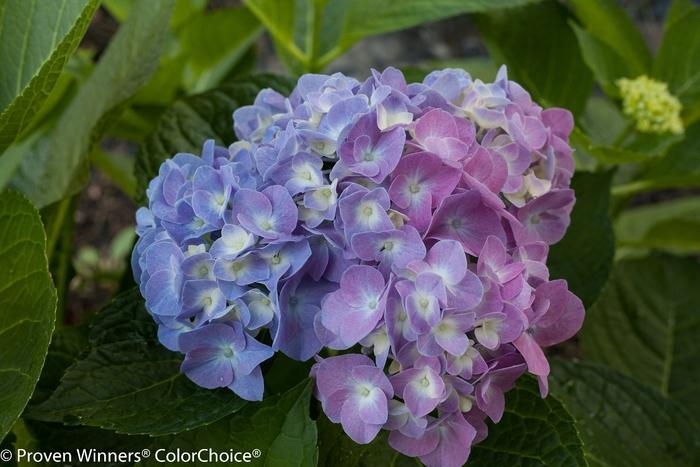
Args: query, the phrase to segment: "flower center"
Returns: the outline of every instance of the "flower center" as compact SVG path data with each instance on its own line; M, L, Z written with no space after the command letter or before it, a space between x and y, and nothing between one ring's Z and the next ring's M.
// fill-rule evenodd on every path
M414 183L410 185L409 188L410 193L415 194L419 193L421 190L419 185L415 183Z

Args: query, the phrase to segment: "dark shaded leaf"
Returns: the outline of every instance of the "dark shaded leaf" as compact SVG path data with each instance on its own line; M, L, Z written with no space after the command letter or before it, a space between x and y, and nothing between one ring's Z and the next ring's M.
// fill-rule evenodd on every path
M29 411L29 416L38 420L99 427L127 434L149 434L155 436L181 432L212 423L240 409L246 403L227 389L209 390L197 386L179 372L182 356L168 350L159 343L156 336L156 325L146 311L138 289L134 289L117 297L106 307L97 314L90 331L90 351L67 370L58 387L49 399Z
M551 378L552 393L562 401L568 411L576 420L576 424L590 466L637 467L641 465L682 467L698 465L700 449L697 424L681 406L664 398L659 394L610 368L582 362L578 363L558 360L554 365Z
M151 453L163 448L167 452L173 452L178 449L189 452L210 448L216 452L236 452L251 453L250 465L255 466L303 467L316 465L317 455L317 431L316 424L309 416L309 404L311 396L311 382L305 381L281 395L266 398L263 402L249 405L238 414L228 417L206 427L178 435L157 438L151 447ZM153 456L145 461L144 465L160 465ZM187 465L211 465L207 463L195 461Z
M695 259L685 259L664 255L654 255L647 258L617 262L608 283L595 306L589 311L582 334L583 351L587 358L610 366L656 389L663 395L677 400L687 406L696 416L700 416L700 401L696 396L700 388L700 308L700 265Z
M524 377L518 382L517 386L506 395L505 413L499 424L489 424L489 434L486 440L474 447L469 460L473 465L484 466L585 466L583 446L578 434L575 421L559 400L551 395L542 400L537 383L534 378Z
M546 105L555 105L567 108L577 115L582 111L592 88L593 81L591 72L583 60L576 36L567 23L569 16L565 8L554 1L546 1L535 4L506 10L475 15L476 24L496 62L502 62L508 65L510 77L516 80L537 100Z
M251 104L260 90L270 87L284 94L290 93L294 83L290 79L272 75L258 75L197 95L183 98L175 102L161 117L154 131L143 144L137 156L135 166L137 182L137 191L144 200L149 180L157 175L160 164L166 159L180 152L200 153L203 143L208 139L215 139L218 144L228 145L236 139L233 130L232 113L238 107Z
M564 238L558 243L551 247L548 262L551 278L556 279L562 278L567 280L569 287L584 303L587 308L594 303L607 279L611 268L615 250L614 235L608 212L612 171L598 173L584 172L577 172L572 181L572 187L576 193L576 202L571 217L571 223Z

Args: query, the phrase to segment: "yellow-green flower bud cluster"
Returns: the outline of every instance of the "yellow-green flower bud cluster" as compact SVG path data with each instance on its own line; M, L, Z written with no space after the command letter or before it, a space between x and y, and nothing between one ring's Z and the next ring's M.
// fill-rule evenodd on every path
M643 75L633 79L622 78L616 81L621 94L624 114L632 118L636 123L636 129L641 132L662 134L667 133L681 134L684 130L680 114L682 106L678 99L669 92L667 84Z

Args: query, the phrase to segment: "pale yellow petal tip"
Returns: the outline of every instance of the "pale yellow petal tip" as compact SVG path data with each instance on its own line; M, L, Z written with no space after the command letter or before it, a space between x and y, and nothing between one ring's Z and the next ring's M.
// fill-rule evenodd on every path
M681 134L685 131L680 115L682 108L680 101L669 92L667 84L650 78L645 75L632 79L622 78L616 81L622 97L623 113L635 121L637 130L644 133L654 133L661 134L666 133Z

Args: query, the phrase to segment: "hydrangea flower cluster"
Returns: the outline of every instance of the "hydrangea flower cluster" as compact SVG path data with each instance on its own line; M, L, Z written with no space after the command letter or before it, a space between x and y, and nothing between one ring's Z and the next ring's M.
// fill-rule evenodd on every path
M547 392L548 363L542 349L572 337L582 325L583 303L569 291L564 280L550 280L546 262L549 246L563 237L575 199L569 186L574 166L568 138L574 124L570 113L562 109L543 109L501 69L494 83L484 83L459 69L431 72L422 83L407 84L401 72L390 67L361 82L343 75L303 75L289 98L269 89L261 92L253 104L234 111L234 130L239 140L226 149L206 142L201 157L181 153L166 161L148 188L149 206L137 212L139 238L132 260L134 273L165 346L186 355L181 370L196 383L206 388L227 387L243 398L259 401L264 393L260 365L278 350L299 361L317 357L311 372L324 413L358 443L368 443L384 428L392 447L431 466L462 466L473 444L486 437L486 418L499 422L504 410L504 394L526 370L538 377L543 397ZM327 358L319 356L324 348L331 349Z
M644 74L634 79L622 78L616 82L620 91L624 114L631 118L635 121L637 130L644 133L651 133L662 134L666 133L681 134L685 131L681 115L682 106L678 98L670 93L667 84L650 78Z

